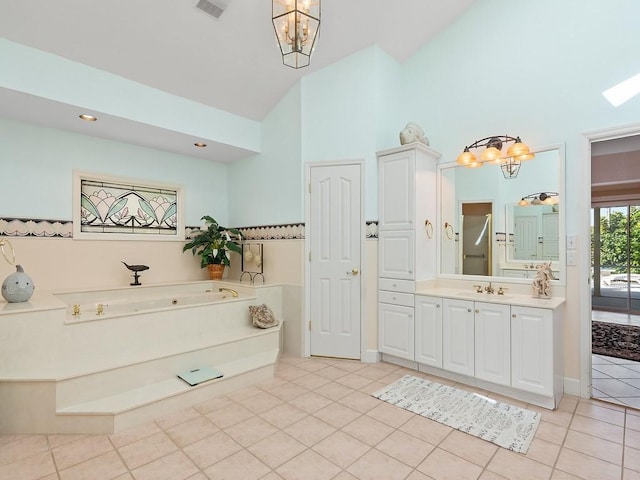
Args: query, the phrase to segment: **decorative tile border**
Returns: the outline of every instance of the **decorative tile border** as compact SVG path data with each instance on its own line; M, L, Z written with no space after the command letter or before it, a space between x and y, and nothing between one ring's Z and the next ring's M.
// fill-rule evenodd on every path
M299 223L297 224L274 225L268 226L244 227L239 228L244 240L261 240L284 239L305 239L305 227L304 223Z
M0 235L19 237L46 237L73 238L73 222L68 220L25 219L7 218L0 218ZM251 227L243 227L239 228L245 240L303 239L305 238L305 223L289 224ZM378 238L378 221L366 221L366 238ZM200 230L200 226L186 226L185 231L185 239L191 239L194 234Z
M25 219L11 218L0 218L0 235L15 237L24 237L73 238L73 222L66 220Z

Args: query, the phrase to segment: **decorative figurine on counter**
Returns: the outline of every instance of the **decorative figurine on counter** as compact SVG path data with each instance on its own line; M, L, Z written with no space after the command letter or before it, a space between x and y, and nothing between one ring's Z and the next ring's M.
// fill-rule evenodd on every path
M535 297L544 298L551 298L551 288L550 281L555 280L551 267L551 262L541 264L537 268L537 272L532 284L533 294Z
M149 266L143 265L129 265L123 261L122 262L130 271L134 272L134 283L129 284L132 286L140 286L141 284L139 281L139 276L140 272L144 271L149 269Z
M404 129L400 131L400 141L401 145L403 145L415 142L419 142L429 146L429 140L425 137L423 129L417 124L413 122L409 122Z
M24 271L21 265L16 265L16 272L7 277L2 284L1 291L3 297L10 303L26 302L33 294L35 287L31 279Z

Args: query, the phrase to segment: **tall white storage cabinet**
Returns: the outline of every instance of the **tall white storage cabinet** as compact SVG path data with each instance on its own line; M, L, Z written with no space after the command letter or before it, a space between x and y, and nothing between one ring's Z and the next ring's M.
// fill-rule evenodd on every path
M415 321L414 294L416 281L434 278L436 274L436 239L433 234L436 220L436 193L437 161L441 154L419 142L388 150L378 152L379 204L378 242L379 308L379 349L381 353L415 361L414 334ZM431 225L427 228L428 221Z

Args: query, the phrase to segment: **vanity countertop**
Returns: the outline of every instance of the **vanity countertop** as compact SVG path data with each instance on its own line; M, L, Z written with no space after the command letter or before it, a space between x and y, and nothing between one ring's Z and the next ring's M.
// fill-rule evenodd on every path
M524 294L514 294L507 291L504 295L481 293L477 293L471 290L446 287L430 286L429 287L419 288L415 291L415 295L424 295L463 300L470 300L480 302L495 303L538 308L550 309L552 310L557 308L565 302L565 298L554 296L548 299L539 298Z

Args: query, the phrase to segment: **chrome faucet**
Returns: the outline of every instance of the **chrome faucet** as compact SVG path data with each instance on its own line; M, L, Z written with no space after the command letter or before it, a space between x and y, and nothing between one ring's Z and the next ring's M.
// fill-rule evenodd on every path
M220 287L219 290L219 292L221 292L225 291L230 293L233 297L238 297L238 292L232 289L228 288Z
M494 294L495 292L494 288L492 286L491 282L489 282L489 285L484 288L486 289L484 289L487 294Z

